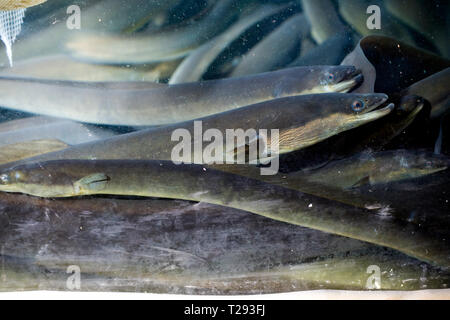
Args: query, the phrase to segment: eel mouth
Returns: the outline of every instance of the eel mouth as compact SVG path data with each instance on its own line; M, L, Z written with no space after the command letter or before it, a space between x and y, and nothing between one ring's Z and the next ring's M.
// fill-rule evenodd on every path
M409 114L407 119L409 120L413 119L422 111L424 107L424 103L420 103L414 110L409 113L411 114Z
M366 108L360 113L361 115L366 114L376 109L381 106L388 101L389 97L385 94L380 93L376 94L365 94L372 97L371 98L370 105ZM392 108L396 107L395 106L392 102L386 107L390 107L392 104Z
M334 92L345 93L347 93L352 90L357 88L358 87L363 83L364 79L361 70L355 70L354 72L350 73L347 75L338 83L331 85L330 86Z
M353 121L352 119L352 124L357 126L376 120L385 116L392 112L394 110L395 106L392 102L390 104L383 108L372 111L365 113L356 115L354 119ZM373 107L376 108L377 106Z

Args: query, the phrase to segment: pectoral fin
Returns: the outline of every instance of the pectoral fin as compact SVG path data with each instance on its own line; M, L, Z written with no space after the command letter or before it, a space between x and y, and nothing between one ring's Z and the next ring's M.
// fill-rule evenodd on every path
M74 187L77 194L94 194L105 189L110 178L103 173L96 173L86 176L79 180L74 183Z
M437 154L441 154L443 138L443 118L441 118L440 125L439 134L437 139L435 143L434 153Z
M356 188L372 184L370 182L370 178L369 176L365 176L353 185L352 184L351 188Z

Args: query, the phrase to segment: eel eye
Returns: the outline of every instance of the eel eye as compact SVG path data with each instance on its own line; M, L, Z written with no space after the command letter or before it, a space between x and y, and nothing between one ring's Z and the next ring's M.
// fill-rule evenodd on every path
M335 78L334 74L332 73L326 73L326 77L327 81L333 81Z
M9 176L7 174L4 174L0 175L0 184L6 185L7 184L10 182Z
M364 110L364 102L360 100L357 100L352 103L352 109L356 112L358 112L362 110L363 108Z

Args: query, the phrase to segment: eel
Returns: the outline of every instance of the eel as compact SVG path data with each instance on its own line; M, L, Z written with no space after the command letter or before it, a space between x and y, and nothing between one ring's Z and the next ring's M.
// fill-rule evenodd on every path
M367 268L374 265L380 268L380 289L406 290L440 288L448 284L447 272L393 251L356 240L284 223L238 210L201 203L156 199L107 199L103 198L59 199L44 199L15 194L0 193L0 240L2 247L0 258L0 291L25 290L67 290L67 266L77 265L81 272L81 287L83 291L95 290L198 294L256 294L331 288L338 289L367 290L367 281L372 277Z
M74 145L109 138L115 135L113 131L71 121L54 118L44 117L32 117L0 123L0 148L8 144L12 144L29 141L31 139L45 140L52 139L57 139L68 145Z
M376 35L382 35L391 37L414 46L415 41L413 36L408 28L397 21L397 19L384 10L384 5L380 1L366 0L338 0L339 7L339 11L344 20L348 22L357 32L363 36ZM367 8L372 5L378 5L380 8L381 29L369 29L367 26L367 20L371 14L367 14Z
M315 41L320 44L339 33L344 31L347 29L346 25L342 22L332 1L328 0L301 0L302 7L311 24L311 34Z
M72 57L93 63L110 64L138 64L156 62L178 59L185 56L190 52L202 44L211 39L229 25L235 19L239 12L240 5L245 7L246 3L241 3L236 0L224 0L218 2L211 10L211 11L198 21L191 21L183 27L179 26L177 28L148 33L140 33L133 35L121 35L93 33L83 33L67 42L66 49Z
M432 288L439 289L446 289L450 280L448 272L439 270L404 257L392 256L388 253L378 252L369 252L358 255L351 254L347 258L339 257L301 264L292 264L288 266L276 266L267 270L234 276L219 276L193 277L188 281L192 289L188 291L193 294L198 293L240 295L238 294L256 294L279 293L296 291L333 289L338 290L396 290L403 291L428 289ZM169 277L160 282L179 286L183 286L184 278ZM375 272L379 272L379 278L374 278Z
M359 95L349 94L331 93L328 94L296 96L272 100L192 121L139 131L114 137L102 141L78 145L56 153L45 154L36 158L27 159L27 161L35 161L63 159L141 159L176 160L172 157L178 154L174 150L183 144L187 145L183 158L185 162L204 163L203 154L210 155L202 150L204 144L201 139L211 129L222 135L222 141L214 141L217 146L216 163L224 162L228 163L228 152L238 153L240 149L233 151L236 146L240 148L245 146L234 143L234 139L228 138L227 129L236 134L235 129L241 129L248 139L266 139L263 146L267 148L267 156L280 154L303 148L316 143L340 132L351 129L389 114L393 107L389 105L381 109L373 110L387 101L387 96L383 94L367 94ZM279 129L278 149L272 155L269 147L276 144L269 143L272 137L272 129ZM259 137L261 130L268 130L266 136ZM254 130L254 136L247 130ZM187 134L192 138L188 141Z
M221 52L225 49L243 33L254 24L277 13L286 7L283 6L264 5L251 10L251 14L244 15L235 23L222 33L198 48L188 55L178 67L170 79L169 83L174 84L188 82L194 82L200 80L204 74Z
M393 94L397 94L415 83L447 68L450 67L450 60L438 56L423 50L414 47L395 39L383 36L368 36L360 40L353 52L348 55L342 62L343 65L353 65L360 69L364 76L364 82L355 92L367 93L372 92L382 92L389 95ZM395 68L396 72L384 72Z
M56 151L64 149L68 147L68 145L60 141L55 139L43 140L35 140L28 141L19 143L2 146L0 150L0 164L3 164L12 162L42 154Z
M406 181L412 185L416 182L419 186L422 181L432 176L438 178L440 174L445 176L450 162L449 157L420 150L415 151L407 150L395 150L375 153L367 152L341 160L334 161L321 168L305 170L301 170L285 173L280 172L275 175L262 175L259 168L246 165L210 165L206 167L243 176L323 198L370 210L374 213L384 214L407 222L412 208L404 203L405 195L395 197L373 192L370 188L374 186L383 191L383 186L391 185L395 182ZM427 227L436 220L439 211L443 216L446 211L442 206L434 205L433 211L435 213L432 220L422 221L422 226ZM431 210L430 207L420 205L416 200L414 210ZM446 194L444 186L435 194L441 193ZM359 192L359 189L364 187L367 192Z
M349 158L332 162L322 168L308 172L300 173L308 181L332 186L338 188L346 189L365 184L371 185L388 183L398 181L415 179L447 169L450 165L450 158L417 150L413 151L407 150L391 150L382 152L359 154Z
M447 240L429 233L422 227L373 214L367 211L303 193L232 174L206 168L200 165L176 165L169 161L115 160L58 160L12 167L1 171L0 178L0 191L22 193L41 197L58 198L92 195L113 195L136 196L177 199L209 203L251 212L273 219L325 232L344 236L392 248L423 261L445 268L450 267L450 255Z
M57 199L42 199L21 195L0 193L0 223L2 248L0 262L4 262L3 257L14 256L25 261L17 266L16 270L21 270L29 261L34 268L42 267L52 271L66 270L68 265L78 265L82 272L83 283L92 273L101 277L130 278L138 277L142 282L166 276L181 276L189 280L191 276L234 275L243 275L282 265L296 264L339 255L345 256L348 251L363 252L376 246L364 242L280 222L239 210L203 203L157 199L113 199L109 198ZM5 288L6 283L0 278L0 288Z
M392 1L385 1L385 7L390 13L411 28L419 32L423 35L437 47L441 54L448 58L450 57L450 51L448 37L448 28L446 24L445 14L442 13L449 10L448 5L445 1L438 2L434 1L430 2L418 1L390 0Z
M203 295L253 295L295 292L304 292L305 297L318 296L326 299L359 298L363 297L370 298L379 297L384 298L425 297L437 299L448 296L449 274L445 271L407 257L374 250L355 254L345 257L337 257L302 263L293 263L281 266L268 264L267 268L259 271L235 273L223 273L216 269L205 274L174 274L182 268L180 260L188 260L188 253L162 248L160 254L156 248L151 253L156 257L136 255L127 259L124 252L116 252L116 256L125 256L118 267L108 261L99 258L96 262L93 257L72 257L67 261L63 257L49 265L36 263L33 259L27 259L10 256L2 257L3 277L0 281L0 291L47 290L68 290L67 286L69 263L80 267L81 289L85 291L108 291ZM151 267L132 263L136 260L150 263L160 257L162 267L158 270L147 270Z
M395 215L398 219L421 226L425 226L429 230L433 230L433 234L440 234L443 238L448 237L450 222L450 170L448 169L429 175L422 176L420 179L412 179L395 181L379 184L363 184L357 187L351 189L349 193L355 197L364 196L370 193L371 197L378 199L383 199L384 203L395 204L402 209L395 212Z
M287 66L291 67L301 66L316 65L339 65L345 57L353 48L354 44L353 38L351 34L347 32L343 32L332 37L327 40L320 45L316 47L311 49L306 53L298 57Z
M404 130L418 121L428 117L429 109L425 107L423 98L414 96L406 96L398 100L393 111L386 116L360 127L341 133L321 142L303 149L287 154L280 156L280 171L285 172L289 172L303 170L308 170L321 167L332 161L349 157L355 154L367 151L379 151L382 149L398 136L404 135ZM398 149L403 147L397 147L393 149Z
M73 1L67 0L67 5L61 7L54 11L50 11L43 17L35 21L31 21L29 25L25 22L23 31L21 34L21 39L15 43L14 50L15 61L49 55L66 53L65 42L81 32L96 31L107 34L113 33L119 33L130 27L140 23L144 20L149 20L155 15L178 2L180 0L129 0L125 2L122 0L82 1L77 4L81 11L81 30L73 29L69 29L67 26L68 19L73 16L73 12L68 15L67 8L74 4ZM47 6L51 7L53 0L42 4L42 8L48 10ZM0 61L7 66L7 58L4 54L0 59ZM35 40L37 36L39 41Z
M450 110L450 90L448 86L450 82L450 67L449 67L426 78L411 85L410 87L406 88L402 94L407 95L416 95L424 98L431 104L431 117L432 119L440 117Z
M0 76L0 105L7 108L50 116L97 124L140 126L160 125L174 123L199 118L267 100L296 95L330 92L348 92L363 81L358 70L350 66L312 66L292 68L250 76L206 81L202 82L172 85L143 82L85 82L59 81L7 76ZM245 94L241 93L244 88Z
M240 62L235 68L231 74L232 77L236 77L275 70L285 66L292 61L295 54L297 52L302 40L307 37L310 31L309 23L304 14L298 14L289 18L262 40L246 54L245 54ZM319 63L313 65L322 65Z
M15 63L14 67L0 69L0 76L16 76L41 79L74 81L87 82L139 81L148 82L159 82L160 80L170 78L170 77L180 62L176 60L145 66L113 66L89 64L73 60L64 55L59 54L28 59Z
M342 159L358 153L369 151L380 151L388 145L399 136L405 135L405 130L409 130L409 127L427 118L429 113L429 108L425 105L425 101L420 97L412 95L408 95L396 100L397 104L394 110L387 116L383 118L372 122L363 127L357 128L353 131L345 132L340 135L335 137L330 140L328 146L333 153L331 159ZM352 143L347 142L352 141Z

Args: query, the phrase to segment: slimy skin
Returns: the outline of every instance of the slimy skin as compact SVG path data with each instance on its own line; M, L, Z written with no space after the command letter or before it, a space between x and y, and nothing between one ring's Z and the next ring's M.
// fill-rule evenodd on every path
M324 198L341 202L357 207L375 210L391 207L393 217L401 217L404 213L402 200L388 201L383 197L375 197L370 192L360 193L355 197L352 191L363 186L385 185L400 181L409 181L413 183L416 178L419 184L422 178L447 169L450 165L450 158L423 151L395 150L375 153L364 153L341 160L334 161L323 167L313 170L303 170L286 173L279 173L269 176L261 175L259 167L240 165L211 165L210 168L243 176Z
M173 60L184 56L219 33L231 23L235 19L239 12L239 1L233 0L222 0L217 3L203 19L189 23L185 26L158 32L150 32L142 34L132 35L125 35L94 33L90 33L83 34L68 42L66 46L67 51L75 58L92 63L109 64L139 64Z
M268 270L276 266L288 266L294 263L300 264L328 257L347 256L349 251L358 253L377 248L373 245L356 240L280 222L247 212L221 206L177 200L157 199L123 199L98 197L70 199L47 199L0 192L0 241L2 245L2 274L9 276L0 280L0 291L7 289L25 289L24 281L14 277L6 269L11 266L13 271L23 270L30 274L34 268L56 271L33 274L43 289L57 289L45 286L47 280L56 280L58 269L66 279L67 265L76 265L80 267L85 284L84 289L90 288L87 280L93 276L110 289L107 278L120 279L121 283L157 281L169 278L177 282L184 279L183 288L192 279L209 279L221 276L243 276ZM11 256L24 258L14 259L7 259ZM250 292L243 287L241 293ZM423 262L408 258L418 264ZM48 250L39 250L46 245ZM150 289L146 292L156 292Z
M391 95L398 94L415 83L424 79L432 75L450 67L450 60L441 57L423 50L413 47L399 40L383 36L378 36L372 35L361 39L357 46L342 62L343 65L353 65L362 71L364 78L364 82L355 92L367 93L374 92L381 92ZM397 73L385 72L395 66Z
M243 16L235 23L222 33L193 51L180 64L170 79L169 84L173 84L199 81L220 53L224 50L244 32L259 21L263 20L281 11L286 7L280 6L263 5L250 10L251 13ZM266 70L263 71L271 71L274 69Z
M361 95L333 93L330 94L309 95L290 97L268 101L204 118L196 119L201 123L200 135L211 129L220 132L223 138L223 162L227 162L227 129L255 130L258 135L262 129L268 130L268 143L271 137L270 130L275 129L279 130L279 154L285 153L304 148L344 131L357 127L387 115L393 108L393 104L381 109L374 110L387 100L387 96L383 94L365 94ZM158 128L143 130L102 140L97 143L88 143L75 146L60 152L47 154L25 160L29 162L48 160L73 159L112 159L173 160L172 153L175 147L186 140L177 136L177 131L182 130L190 134L191 139L187 141L189 146L194 145L199 137L195 131L196 126L194 121L186 122ZM188 152L194 156L189 157L194 163L203 163L202 160L197 161L195 155L195 146ZM211 145L205 141L203 147ZM356 104L359 108L355 109ZM203 148L200 153L203 154Z
M0 191L24 193L35 196L57 198L104 194L168 198L210 203L247 211L273 219L314 229L329 233L345 236L395 249L414 257L444 267L450 267L449 247L445 240L429 235L426 231L411 224L398 223L395 219L391 219L372 214L367 211L255 180L209 169L199 165L176 165L169 161L109 160L90 161L86 160L69 160L65 161L52 161L14 167L0 173Z
M448 27L446 26L445 9L448 13L448 4L442 2L439 6L436 3L424 1L415 1L394 0L385 2L386 9L394 16L404 23L422 34L438 48L441 54L448 58L449 58L450 53L448 37Z
M155 16L171 7L175 6L180 0L166 0L162 1L158 0L129 0L125 2L122 0L95 0L90 1L81 1L76 4L80 7L82 15L82 31L85 32L89 31L103 33L119 33L124 31L132 26L138 25L150 20ZM38 19L23 25L23 30L20 41L16 42L13 49L15 61L51 54L66 53L65 46L68 39L72 39L73 35L78 30L72 30L67 27L67 8L74 3L69 0L64 0L62 4L55 10L52 6L54 2L62 2L60 1L48 1L41 6L38 10L48 10L44 17ZM6 64L7 56L0 53L0 63ZM38 8L38 6L30 9L31 10ZM39 41L36 41L36 37L39 37Z
M2 284L0 291L49 290L67 290L67 269L70 264L80 266L84 291L98 291L100 286L102 291L136 292L147 293L201 295L253 295L295 292L295 296L307 299L346 299L350 300L371 299L393 300L412 299L446 299L450 293L448 287L450 279L449 274L418 261L404 256L399 257L380 252L373 253L369 251L361 256L328 259L285 266L271 265L265 270L232 274L218 272L207 274L202 270L193 274L177 274L165 272L165 266L175 267L179 273L179 259L183 258L183 252L178 255L173 251L164 252L162 247L160 255L155 258L162 270L152 270L142 263L142 259L150 260L147 256L136 255L132 261L126 261L112 268L111 257L106 260L99 260L92 256L88 262L85 257L66 259L60 257L58 261L50 261L50 268L45 264L37 265L30 263L30 259L19 259L11 256L5 259L2 271L6 279ZM381 274L380 289L372 290L368 286L371 274L367 272L369 267L374 265L380 267ZM157 249L152 249L151 254L159 253ZM60 263L56 267L51 262Z
M414 38L408 28L403 25L394 17L393 17L384 9L383 4L378 1L356 0L338 0L339 7L339 11L344 20L350 24L357 32L363 36L374 35L374 34L390 36L394 38L413 45L415 44ZM381 29L369 29L367 26L367 20L370 15L366 12L369 6L378 5L381 10Z
M337 34L346 30L346 26L340 19L332 1L328 0L302 0L301 2L303 9L311 24L311 33L315 41L320 44Z
M410 94L419 96L424 98L430 103L431 107L431 118L437 118L447 113L450 109L450 90L449 86L450 80L450 67L439 72L434 74L427 78L415 83L406 89L404 90L404 94Z
M338 289L365 290L368 278L367 267L375 265L381 267L381 289L407 290L441 288L448 284L448 273L397 252L352 239L280 222L247 212L209 204L201 204L178 200L154 199L115 199L98 197L70 199L45 199L16 194L0 193L0 220L2 251L1 261L3 278L0 284L0 291L25 290L66 290L67 267L74 264L80 267L84 291L97 290L100 284L104 290L198 294L255 294L320 289Z
M45 140L43 139L39 140L35 140L18 143L9 145L1 146L0 151L0 164L8 163L42 154L51 152L67 148L68 145L58 140L54 139L49 139Z
M301 66L316 65L339 65L348 53L352 50L354 46L354 42L353 37L349 32L343 32L338 34L327 40L320 45L311 49L304 54L302 54L289 64L289 67ZM302 42L302 51L303 47L304 42Z
M368 151L380 151L388 144L403 133L406 129L416 121L428 116L429 110L424 104L424 99L413 95L408 95L394 100L396 104L394 110L388 115L380 119L333 137L321 144L302 150L301 154L297 154L297 158L305 157L305 154L316 155L317 160L306 164L307 166L300 164L299 169L310 168L316 166L320 166L333 160L348 158L356 154ZM394 149L399 149L399 147L394 147Z
M286 266L276 267L263 271L234 276L221 276L191 277L188 282L190 286L195 287L195 291L218 292L225 294L254 294L297 291L302 290L332 289L337 290L352 290L352 291L345 292L345 296L354 294L354 299L361 298L361 291L356 293L353 290L368 290L373 283L368 282L370 275L370 266L378 266L382 274L378 289L385 290L420 290L424 288L435 288L446 289L450 279L449 274L438 269L427 270L424 275L423 266L413 260L403 256L391 256L380 251L374 252L369 251L358 256L326 259L315 262ZM330 292L324 291L322 296L324 299L343 298L336 292ZM181 287L185 280L180 276L179 278L164 279L169 283L175 283ZM390 291L384 291L380 297L386 298L390 295ZM312 297L310 292L307 297Z
M359 184L367 184L371 185L388 183L398 181L418 178L438 172L447 169L450 164L450 159L435 154L417 151L398 150L368 154L357 155L353 157L331 163L323 168L310 172L304 173L304 178L308 181L322 184L344 189L355 187Z
M260 129L278 129L280 133L279 150L280 154L303 148L329 137L384 116L392 110L392 104L380 110L371 111L386 101L387 97L382 94L356 95L351 94L324 94L292 97L270 101L201 119L201 132L205 133L210 129L218 130L224 136L222 162L227 163L227 147L226 132L232 123L237 128L244 130L254 129L258 133ZM183 129L189 133L192 138L188 143L190 152L188 162L201 163L209 163L206 158L198 160L195 156L195 130L196 126L193 121L160 128L156 128L119 136L94 143L88 143L68 148L60 152L49 153L23 160L22 163L37 162L48 160L68 159L150 159L173 160L173 151L180 141L171 137L177 130ZM272 178L261 176L259 168L248 166L227 166L219 167L223 171L229 171L253 178L280 184L304 192L319 196L357 205L364 208L368 204L377 202L364 197L357 199L350 198L338 190L323 189L323 185L309 184L303 179L297 179L287 181L277 175ZM355 102L363 103L364 107L357 111L352 108ZM211 144L205 141L202 148ZM233 171L237 169L243 169L242 173Z
M57 139L69 145L74 145L109 138L115 135L113 131L68 120L62 120L57 118L41 117L31 117L0 123L0 148L6 145L30 141L30 139L37 140L50 140ZM41 153L45 153L43 149Z
M21 77L54 80L80 81L93 82L109 82L140 81L159 82L160 80L169 78L179 63L179 61L164 62L149 66L115 66L88 64L83 62L75 61L64 55L51 55L49 56L41 57L23 60L16 64L11 68L6 68L0 69L0 76L6 76Z
M353 66L313 66L311 67L299 67L239 78L232 78L174 85L139 82L110 83L106 82L78 82L45 80L0 76L0 105L11 109L91 123L100 124L138 126L165 125L195 119L265 101L288 96L332 92L348 92L362 82L362 77Z
M253 74L275 70L280 68L291 62L295 53L300 45L301 41L307 37L310 31L310 25L304 14L297 14L284 22L276 29L267 36L253 48L249 52L245 54L240 62L230 75L234 77Z
M363 184L348 191L357 199L361 195L369 195L393 206L402 210L395 210L394 215L401 220L410 222L430 230L435 234L441 234L443 238L447 238L449 234L450 218L450 202L448 200L450 181L450 170L448 169L432 174L423 176L417 179L400 180L381 184Z

